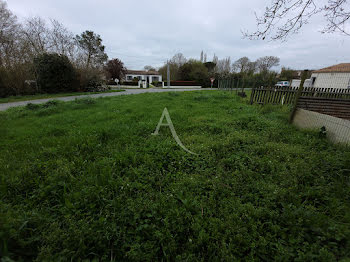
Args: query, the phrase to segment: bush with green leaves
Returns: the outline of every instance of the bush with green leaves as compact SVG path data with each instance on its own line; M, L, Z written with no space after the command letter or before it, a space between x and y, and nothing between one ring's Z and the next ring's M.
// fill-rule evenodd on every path
M38 56L34 59L34 68L36 76L37 83L39 87L41 92L46 93L57 93L66 92L77 91L78 87L78 81L76 71L74 67L68 58L68 57L54 53L45 53Z
M208 86L209 78L208 70L206 66L201 62L200 61L190 60L179 68L179 72L180 78L181 80L190 81L194 81L198 84L204 87Z

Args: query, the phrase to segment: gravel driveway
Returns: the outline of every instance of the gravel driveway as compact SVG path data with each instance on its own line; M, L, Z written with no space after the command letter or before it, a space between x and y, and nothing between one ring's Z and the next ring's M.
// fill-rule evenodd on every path
M45 103L51 100L70 101L77 99L80 99L88 97L96 98L101 97L108 97L113 96L128 95L146 93L170 92L189 91L193 91L214 90L218 90L216 89L125 89L127 90L121 92L105 93L97 94L85 95L62 97L53 98L41 99L26 101L13 102L5 103L0 104L0 111L4 111L11 107L21 106L25 106L29 103L38 104Z

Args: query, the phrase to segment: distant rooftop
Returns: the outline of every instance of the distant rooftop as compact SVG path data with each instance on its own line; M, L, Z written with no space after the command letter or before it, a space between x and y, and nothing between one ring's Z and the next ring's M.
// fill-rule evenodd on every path
M160 73L156 71L150 71L134 70L127 70L126 74L141 75L160 75Z
M342 72L350 72L350 63L342 63L340 64L328 67L318 70L314 71L314 73L325 73Z

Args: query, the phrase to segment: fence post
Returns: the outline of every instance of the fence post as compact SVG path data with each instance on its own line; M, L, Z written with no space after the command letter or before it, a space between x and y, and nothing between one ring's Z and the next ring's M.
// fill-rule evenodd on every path
M308 69L304 70L302 74L301 79L300 85L297 93L296 94L293 107L292 112L290 116L289 122L292 123L294 119L297 108L298 101L301 95L303 90L304 90L304 83L308 74Z
M255 90L255 86L254 88L253 86L251 94L250 103L252 105L254 101Z

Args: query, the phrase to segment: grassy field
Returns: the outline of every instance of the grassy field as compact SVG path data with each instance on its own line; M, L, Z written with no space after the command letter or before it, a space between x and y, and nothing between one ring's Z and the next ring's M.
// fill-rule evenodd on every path
M107 90L109 91L97 92L77 92L69 93L49 94L40 94L24 96L12 96L4 98L0 98L0 103L4 103L15 102L40 99L53 98L64 97L71 96L75 96L86 95L103 93L120 92L125 90Z
M98 261L343 261L350 261L350 148L332 145L316 131L299 131L288 123L289 107L252 105L231 93L220 91L201 91L180 93L159 93L94 99L84 99L66 103L53 101L43 105L30 105L0 113L0 196L0 256L6 256L14 260L67 261L93 260ZM178 135L185 146L200 156L188 154L177 145L167 127L162 127L158 136L152 136L165 106L168 109Z

